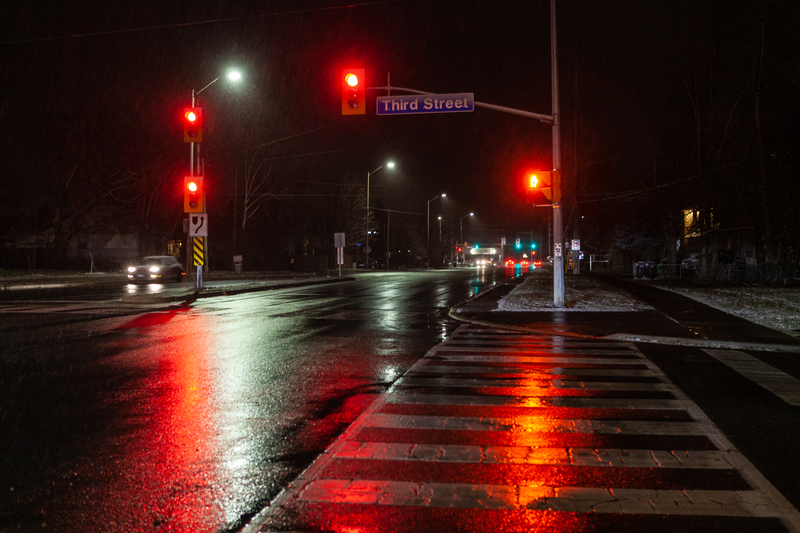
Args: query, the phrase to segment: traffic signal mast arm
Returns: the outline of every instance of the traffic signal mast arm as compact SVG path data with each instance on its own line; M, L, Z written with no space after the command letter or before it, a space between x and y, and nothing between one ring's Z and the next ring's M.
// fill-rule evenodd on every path
M540 114L518 109L501 106L475 101L474 104L475 107L481 107L507 113L536 119L547 124L553 124L554 119L552 115ZM415 94L430 95L435 95L438 93L434 93L399 87L393 87L389 85L385 87L369 87L370 90L386 90L389 92L392 90L399 90Z

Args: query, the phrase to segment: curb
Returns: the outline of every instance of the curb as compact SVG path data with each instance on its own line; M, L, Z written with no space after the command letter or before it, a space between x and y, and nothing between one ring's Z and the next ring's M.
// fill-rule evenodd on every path
M461 316L458 313L458 308L479 298L484 296L496 288L501 287L506 283L491 287L491 288L450 307L448 314L450 318L461 322L479 326L490 327L531 334L546 334L579 339L592 339L664 345L735 350L741 350L787 353L800 353L800 346L777 344L764 344L736 341L724 341L643 335L620 333L604 336L596 336L563 331L559 332L547 331L519 326L504 324Z
M206 298L235 295L247 293L282 289L295 288L318 285L324 285L341 282L350 281L355 281L354 277L339 277L331 279L280 284L261 286L254 286L232 289L215 289L207 291L194 291L189 294L180 296L144 296L140 295L128 296L124 296L120 301L127 304L152 304L179 303L190 304L201 298Z

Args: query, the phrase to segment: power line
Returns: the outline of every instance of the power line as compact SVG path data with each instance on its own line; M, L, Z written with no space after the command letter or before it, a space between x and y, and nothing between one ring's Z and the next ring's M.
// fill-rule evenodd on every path
M274 17L298 14L346 9L398 2L402 0L380 0L373 2L365 2L340 6L333 6L276 12L257 15L251 15L238 17L220 18L191 22L157 25L134 28L119 29L59 36L16 40L0 42L0 45L21 44L71 39L146 31L195 26L254 19Z

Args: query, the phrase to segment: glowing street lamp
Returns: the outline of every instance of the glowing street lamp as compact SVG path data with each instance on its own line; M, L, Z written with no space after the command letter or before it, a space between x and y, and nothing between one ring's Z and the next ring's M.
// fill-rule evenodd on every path
M385 166L382 165L367 174L366 203L366 232L365 251L366 255L365 266L365 270L369 269L369 197L370 179L370 175L376 173ZM385 165L387 168L392 169L395 167L395 163L389 160Z

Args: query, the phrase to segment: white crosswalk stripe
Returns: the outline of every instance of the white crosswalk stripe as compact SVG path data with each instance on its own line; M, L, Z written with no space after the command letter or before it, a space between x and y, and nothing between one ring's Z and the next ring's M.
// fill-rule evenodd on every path
M410 511L439 508L464 511L575 513L589 521L602 514L617 531L631 530L625 516L650 516L669 525L679 516L692 517L706 529L725 528L731 522L714 522L731 518L765 521L755 528L776 528L776 518L785 530L800 532L800 514L665 375L630 343L552 339L462 325L454 336L432 350L354 423L336 442L267 509L262 524L293 506L315 505L344 516L400 508Z

